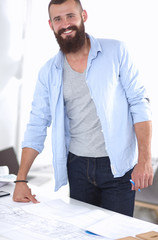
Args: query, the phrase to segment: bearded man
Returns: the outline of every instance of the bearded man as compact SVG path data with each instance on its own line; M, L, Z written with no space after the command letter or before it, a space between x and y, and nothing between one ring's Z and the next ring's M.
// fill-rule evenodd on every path
M138 72L132 63L126 47L121 41L106 39L97 39L86 33L84 24L87 20L87 12L83 9L80 0L51 0L48 7L49 13L49 26L54 33L60 48L58 54L51 59L44 65L40 71L35 91L30 118L22 145L22 159L17 177L13 200L25 202L38 202L27 185L27 175L32 164L38 154L43 151L46 134L46 130L52 123L52 141L53 161L55 180L55 192L69 181L70 191L70 197L85 202L127 215L133 216L135 195L135 191L151 185L153 180L153 172L151 164L151 114L149 100L145 88L140 82ZM131 185L130 180L131 178L135 185Z

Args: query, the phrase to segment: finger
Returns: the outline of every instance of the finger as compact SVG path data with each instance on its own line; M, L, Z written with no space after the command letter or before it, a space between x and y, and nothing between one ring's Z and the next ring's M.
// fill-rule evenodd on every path
M32 195L31 188L29 188L30 192L31 193L27 195L29 196L27 196L31 202L35 203L39 203L39 201L35 198L36 196L37 195L33 194Z
M149 179L147 178L145 179L144 180L144 188L148 187L149 185Z
M135 187L133 183L131 183L131 190L133 190L134 192L135 188ZM134 182L133 179L132 181Z
M152 174L149 178L148 184L149 184L150 187L153 183L153 176Z
M140 187L140 180L139 179L135 179L135 186L134 187L135 191L139 191L138 190Z
M133 179L131 179L131 190L135 190L135 183Z
M26 202L31 202L29 198L26 197L22 199L22 202L28 203Z
M26 197L22 198L14 198L12 199L16 202L26 202L24 203L29 202L31 201Z
M27 196L23 198L21 198L14 200L17 202L24 202L25 203L30 202L37 203L38 201L31 195ZM32 196L32 197L31 198L31 196Z
M134 189L135 191L134 186L131 182L131 188L132 192Z
M34 197L36 196L31 194L29 195L28 196L29 200L34 203L39 203L39 201Z
M35 197L37 196L35 195L32 196L37 200L37 203L40 203L40 201L38 201Z
M132 180L131 184L131 188L134 192L136 190L135 183L136 179L135 178L134 169L131 175L131 180Z
M144 188L146 184L148 184L146 180L148 179L146 179L142 176L139 181L138 189L139 188L143 189Z

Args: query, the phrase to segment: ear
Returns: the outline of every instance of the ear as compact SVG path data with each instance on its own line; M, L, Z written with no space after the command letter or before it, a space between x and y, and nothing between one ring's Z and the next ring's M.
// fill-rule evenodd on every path
M52 31L53 29L53 28L51 20L49 18L48 22L51 29Z
M87 14L86 10L83 10L82 14L82 18L84 22L86 22L88 18L88 14Z

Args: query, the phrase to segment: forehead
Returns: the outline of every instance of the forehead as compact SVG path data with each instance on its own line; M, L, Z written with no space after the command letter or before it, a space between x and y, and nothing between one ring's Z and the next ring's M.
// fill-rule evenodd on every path
M79 11L79 6L77 4L74 0L67 0L67 1L61 4L52 4L50 7L50 14L51 18L53 18L57 16L63 16L69 13L79 13L80 9Z

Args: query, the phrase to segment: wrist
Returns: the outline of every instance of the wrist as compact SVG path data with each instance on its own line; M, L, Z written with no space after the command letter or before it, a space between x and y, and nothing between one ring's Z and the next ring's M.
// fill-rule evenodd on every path
M19 170L19 172L18 172L16 180L26 180L27 178L27 174L24 172Z
M145 151L147 152L143 151L139 151L138 160L138 162L143 163L151 162L151 157L152 159L151 155L151 151Z
M28 181L26 180L22 180L18 179L20 180L15 180L14 183L28 183Z

